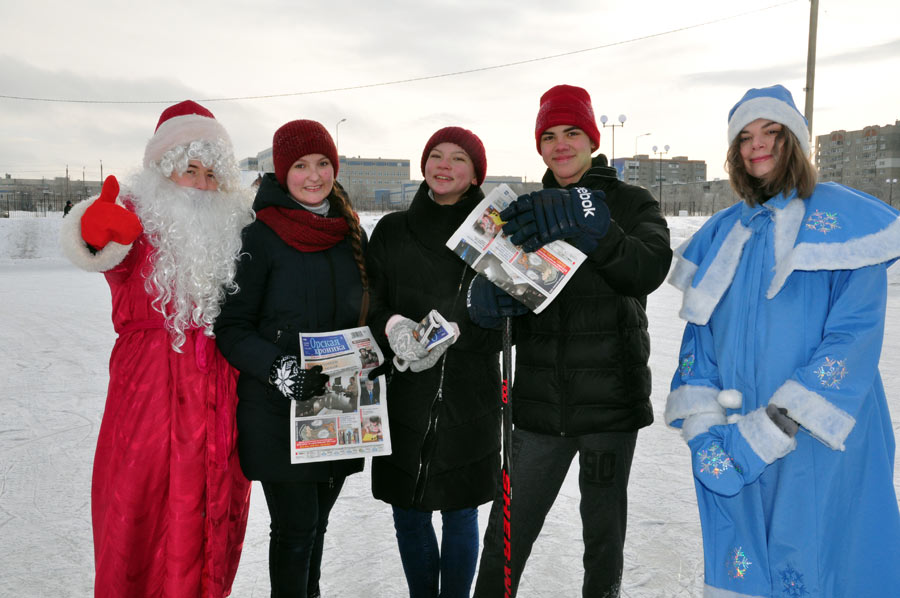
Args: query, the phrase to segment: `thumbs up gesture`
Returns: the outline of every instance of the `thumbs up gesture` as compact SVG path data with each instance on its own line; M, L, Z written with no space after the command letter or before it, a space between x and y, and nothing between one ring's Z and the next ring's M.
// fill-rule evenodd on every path
M141 223L137 216L122 206L116 203L116 199L119 193L119 185L115 176L109 175L103 183L100 195L94 203L86 209L81 220L81 232L83 240L91 247L98 250L102 249L111 241L125 245L133 243L143 230Z

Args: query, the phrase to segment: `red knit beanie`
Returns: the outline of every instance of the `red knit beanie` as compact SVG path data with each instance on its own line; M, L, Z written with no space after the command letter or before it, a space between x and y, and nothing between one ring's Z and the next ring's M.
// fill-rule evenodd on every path
M287 123L278 129L273 136L273 158L276 178L282 186L286 188L286 177L290 168L297 160L306 155L313 154L322 154L330 160L333 166L335 179L339 170L339 162L336 147L330 135L323 125L318 122L310 120L296 120Z
M596 147L599 147L600 137L593 111L590 96L586 90L579 87L567 85L556 85L543 94L540 100L540 106L536 121L535 132L537 151L541 154L541 136L547 129L560 125L576 126L585 132Z
M443 128L434 133L425 145L421 160L421 168L423 175L428 156L433 148L441 143L448 142L456 144L467 153L473 164L476 181L479 186L483 183L486 173L486 156L484 147L479 137L472 132L464 128L451 126Z

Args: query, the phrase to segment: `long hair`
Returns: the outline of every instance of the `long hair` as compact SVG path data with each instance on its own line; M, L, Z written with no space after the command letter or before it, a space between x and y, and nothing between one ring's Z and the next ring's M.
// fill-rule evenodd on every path
M340 185L335 181L331 195L331 199L336 200L336 205L349 227L349 238L362 283L364 295L368 293L369 284L362 247L362 228L360 224L358 216L353 209L349 197Z
M736 136L728 150L724 169L728 172L731 185L737 195L752 206L763 203L776 195L796 189L799 198L804 199L811 195L816 185L817 173L809 158L803 151L797 138L785 125L776 136L775 148L781 147L775 155L776 163L772 171L764 178L753 177L746 171L740 149L740 135Z

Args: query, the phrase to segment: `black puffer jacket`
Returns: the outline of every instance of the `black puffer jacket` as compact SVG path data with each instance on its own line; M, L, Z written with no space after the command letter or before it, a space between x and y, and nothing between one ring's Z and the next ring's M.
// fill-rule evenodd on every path
M268 381L270 368L275 359L284 354L300 355L299 333L329 331L358 326L363 285L348 239L324 251L302 252L288 245L266 224L257 219L243 231L242 255L235 280L239 286L239 293L228 296L214 326L217 344L225 357L239 371L237 420L239 453L242 470L249 479L268 481L323 481L363 470L363 459L357 459L294 465L290 464L289 403ZM253 207L256 212L272 205L303 210L281 187L273 175L267 174L260 185ZM333 201L330 217L339 217Z
M598 155L580 181L567 187L583 186L604 192L611 216L609 231L556 299L539 315L529 314L515 319L516 364L512 411L515 425L539 433L568 436L617 431L633 431L652 423L651 374L648 365L650 346L645 297L662 283L668 271L672 256L667 225L656 201L646 189L620 182L602 154ZM543 180L544 188L560 187L549 169Z
M378 222L366 255L372 291L369 325L388 357L392 355L383 330L390 315L399 314L418 322L433 308L462 328L460 338L445 352L443 385L440 381L442 363L420 373L395 372L388 387L389 418L393 452L390 456L373 458L372 483L374 497L399 507L426 510L455 509L478 506L493 499L499 467L499 333L475 326L468 317L465 296L474 271L443 244L483 197L480 188L472 188L455 206L439 206L429 197L427 184L422 184L408 211L388 214Z

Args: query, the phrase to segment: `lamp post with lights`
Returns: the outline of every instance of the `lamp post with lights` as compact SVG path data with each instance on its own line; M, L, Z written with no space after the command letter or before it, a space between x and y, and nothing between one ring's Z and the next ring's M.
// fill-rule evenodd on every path
M610 123L612 124L607 124L609 118L605 115L601 115L600 120L604 128L609 127L613 128L612 135L612 147L611 158L610 163L612 164L615 158L614 147L615 127L623 127L627 117L623 114L621 114L617 117L620 124Z

